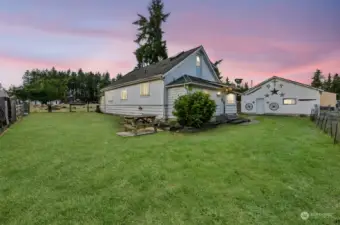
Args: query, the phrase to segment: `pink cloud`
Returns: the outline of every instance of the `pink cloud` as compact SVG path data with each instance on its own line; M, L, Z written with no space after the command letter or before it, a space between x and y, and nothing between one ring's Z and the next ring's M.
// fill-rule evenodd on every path
M72 26L68 20L63 20L62 18L58 18L58 20L40 20L42 19L31 15L13 15L2 13L0 13L0 24L7 25L10 27L26 27L45 32L49 33L60 34L64 34L76 36L91 37L108 38L106 39L115 38L123 40L129 39L133 40L134 36L134 31L131 25L130 29L126 26L120 26L120 28L110 29L111 28L105 29L81 28L74 25Z

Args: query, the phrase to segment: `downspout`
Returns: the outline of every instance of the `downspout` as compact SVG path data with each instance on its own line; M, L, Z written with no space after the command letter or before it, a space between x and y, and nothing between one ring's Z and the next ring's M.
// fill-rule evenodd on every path
M163 80L162 78L164 87L163 90L164 90L163 97L163 118L166 120L168 120L168 116L167 114L168 108L167 110L168 104L168 100L167 96L168 90L165 84L164 80L165 80L163 75Z

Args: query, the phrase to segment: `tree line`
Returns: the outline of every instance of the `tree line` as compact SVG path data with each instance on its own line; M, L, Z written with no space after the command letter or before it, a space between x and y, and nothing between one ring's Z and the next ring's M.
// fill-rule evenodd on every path
M340 78L338 73L335 73L333 76L330 72L327 77L326 79L321 70L317 69L314 73L311 84L312 87L319 88L329 92L332 92L337 94L337 99L339 99L340 95Z
M109 73L89 72L85 72L81 69L74 71L69 70L65 71L59 71L54 68L42 70L37 69L31 70L27 70L22 77L23 84L20 87L10 86L9 93L16 96L20 99L25 100L39 101L45 104L56 99L66 102L78 100L84 102L97 102L100 95L100 89L101 89L109 85L117 79L119 79L123 76L119 73L116 78L111 79Z

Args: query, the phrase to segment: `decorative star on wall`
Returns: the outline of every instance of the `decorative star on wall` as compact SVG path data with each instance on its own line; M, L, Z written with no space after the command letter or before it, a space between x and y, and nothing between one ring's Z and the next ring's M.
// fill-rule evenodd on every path
M284 95L286 94L282 93L281 92L280 97L284 97Z
M274 88L275 89L271 90L272 95L278 95L278 91L280 91Z

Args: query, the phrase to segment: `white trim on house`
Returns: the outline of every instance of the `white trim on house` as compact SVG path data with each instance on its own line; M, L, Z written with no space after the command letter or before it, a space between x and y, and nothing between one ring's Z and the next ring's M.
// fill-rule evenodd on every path
M220 79L219 79L212 66L208 56L203 47L204 46L200 46L198 49L191 54L189 55L185 58L179 63L163 75L164 78L166 76L181 66L185 61L185 59L189 58L190 56L194 55L196 56L198 52L202 51L204 58L205 61L213 75L217 83L219 83L223 84ZM202 60L201 63L200 61L201 65L202 65Z
M224 83L218 78L217 74L216 74L214 69L208 56L204 48L203 47L202 45L202 51L204 54L206 61L206 62L208 65L211 71L215 77L216 81L219 83Z
M225 85L221 85L221 87L217 87L213 85L209 85L208 81L207 84L205 84L194 82L189 82L184 84L183 83L179 84L167 85L166 88L176 87L180 86L189 85L187 84L193 85L205 87L216 89L218 89L224 87L229 87Z

